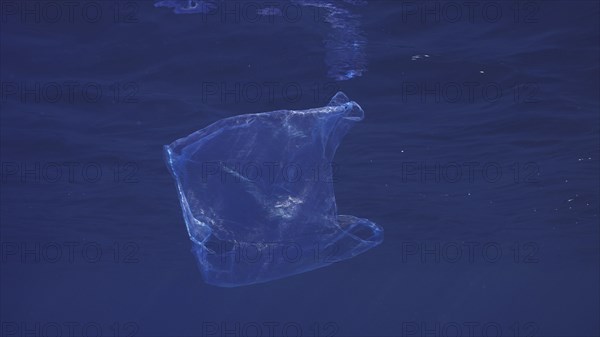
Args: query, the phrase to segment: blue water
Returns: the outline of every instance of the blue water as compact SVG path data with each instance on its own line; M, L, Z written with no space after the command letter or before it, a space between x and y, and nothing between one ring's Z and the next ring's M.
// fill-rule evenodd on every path
M243 2L205 1L210 11L185 10L186 1L156 7L154 1L87 1L82 3L2 1L0 9L0 76L1 204L0 231L0 336L129 336L295 336L600 336L599 211L600 127L599 100L599 4L594 1L409 2L405 1L341 1ZM163 161L162 146L224 118L247 113L324 106L339 89L361 105L366 116L346 137L336 153L335 191L338 212L372 220L385 230L385 242L361 255L320 269L276 281L237 288L217 288L203 282L182 217L176 189Z

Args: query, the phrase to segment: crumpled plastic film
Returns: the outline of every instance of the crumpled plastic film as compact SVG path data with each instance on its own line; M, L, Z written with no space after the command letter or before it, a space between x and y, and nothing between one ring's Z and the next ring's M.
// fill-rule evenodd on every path
M333 186L332 160L340 141L353 125L365 117L361 107L340 92L336 94L327 106L308 110L284 110L235 116L221 120L165 147L167 165L176 181L185 222L205 281L210 284L228 287L264 282L312 270L355 256L381 243L383 239L383 230L371 221L348 215L338 215Z

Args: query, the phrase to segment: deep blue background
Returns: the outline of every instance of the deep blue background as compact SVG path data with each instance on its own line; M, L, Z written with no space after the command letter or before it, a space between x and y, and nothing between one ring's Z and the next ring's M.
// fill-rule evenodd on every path
M0 328L7 337L35 328L38 337L58 323L66 337L70 321L76 334L94 334L93 323L101 326L104 335L134 333L138 336L202 336L216 322L229 328L263 326L275 321L278 335L286 322L302 326L304 336L327 335L336 327L335 335L419 335L433 328L435 336L453 335L457 324L465 336L472 321L474 335L494 334L494 323L507 336L599 336L599 297L599 6L597 1L497 2L504 12L494 23L477 11L453 23L448 13L424 21L400 1L342 2L332 4L358 14L367 71L349 80L337 80L329 75L337 53L351 52L325 42L333 27L307 9L301 20L289 22L278 16L256 22L242 16L239 20L199 14L175 14L170 8L155 8L152 1L122 3L100 2L103 14L97 22L89 22L80 13L52 24L48 13L38 18L3 12L0 24L0 77L3 86L0 116L2 173L1 196ZM339 88L364 108L367 117L348 134L334 159L340 166L335 186L339 212L370 219L386 230L383 245L352 259L319 270L268 283L230 289L204 285L192 254L174 186L162 159L162 146L222 118L245 113L323 106ZM456 181L417 173L421 162L434 171L436 163L451 171L456 163L464 172ZM255 101L241 89L256 84L265 91L269 81L279 86L272 98L265 93ZM53 82L65 91L68 80L80 85L73 97L52 101ZM473 260L464 255L453 262L441 247L465 247L476 245ZM103 87L101 98L87 102L80 88L89 83ZM465 96L468 82L476 85L473 98L452 99L452 86L457 84ZM95 182L83 179L82 168L93 167L100 167L103 175ZM502 248L502 256L495 261L480 252L484 246ZM82 247L98 244L103 255L92 264L93 249L82 258ZM503 168L496 180L482 176L482 166ZM222 97L205 89L223 82L231 93ZM482 87L501 88L501 97L484 96ZM473 180L468 180L466 162L478 162ZM280 89L286 86L300 87L303 93L297 97ZM55 172L58 164L63 176L53 183L46 173ZM23 94L22 88L41 88L34 94ZM72 161L74 176L69 178L66 163ZM70 242L76 245L72 259L67 255ZM63 252L53 264L56 246Z

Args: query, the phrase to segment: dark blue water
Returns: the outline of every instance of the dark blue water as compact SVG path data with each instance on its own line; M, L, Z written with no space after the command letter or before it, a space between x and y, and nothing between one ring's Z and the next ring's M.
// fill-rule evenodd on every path
M123 1L68 2L2 1L0 6L1 184L0 336L297 336L599 336L599 241L599 3L592 1L409 2L405 1L326 1L260 2L208 1L191 10L186 2ZM385 242L359 256L314 271L271 282L235 288L220 288L203 283L183 220L175 186L163 161L162 146L226 117L255 112L324 106L339 89L362 106L366 116L346 137L336 155L335 192L339 212L369 219L385 229Z

